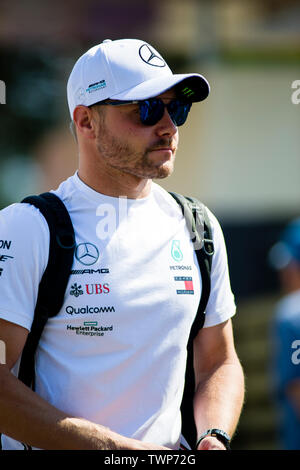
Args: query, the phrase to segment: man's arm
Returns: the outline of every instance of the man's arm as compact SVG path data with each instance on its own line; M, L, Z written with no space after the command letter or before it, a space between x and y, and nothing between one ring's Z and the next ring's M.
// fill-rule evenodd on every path
M220 429L228 433L232 437L236 428L240 415L244 399L244 376L243 371L235 350L233 337L231 319L218 325L201 329L194 342L194 363L196 382L196 390L194 400L194 413L198 437L209 429L214 428ZM208 436L201 441L198 450L202 450L225 449L223 445L217 438Z
M43 399L15 377L10 371L22 352L28 332L25 328L0 319L0 339L5 345L6 364L0 364L0 432L28 445L42 449L85 450L110 450L118 449L143 450L150 449L159 450L168 448L140 441L122 436L101 425L89 421L80 417L71 416L56 408Z

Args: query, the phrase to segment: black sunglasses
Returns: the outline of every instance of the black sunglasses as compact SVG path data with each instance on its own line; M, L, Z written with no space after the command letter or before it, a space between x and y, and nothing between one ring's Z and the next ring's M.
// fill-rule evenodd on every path
M165 106L173 122L176 126L180 126L184 124L186 120L192 105L190 102L186 102L176 99L167 104L164 103L161 99L157 98L150 98L150 99L139 101L104 101L96 103L96 105L107 105L118 106L132 104L139 104L140 117L141 121L144 125L152 126L159 122L163 118Z

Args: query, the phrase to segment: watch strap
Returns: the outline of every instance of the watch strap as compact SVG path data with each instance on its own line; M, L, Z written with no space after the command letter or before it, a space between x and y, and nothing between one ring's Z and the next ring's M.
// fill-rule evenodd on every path
M201 441L207 436L211 436L215 437L221 442L222 442L227 450L230 450L230 441L231 439L229 435L224 431L216 428L211 428L213 429L209 429L202 434L198 439L195 448L196 450Z

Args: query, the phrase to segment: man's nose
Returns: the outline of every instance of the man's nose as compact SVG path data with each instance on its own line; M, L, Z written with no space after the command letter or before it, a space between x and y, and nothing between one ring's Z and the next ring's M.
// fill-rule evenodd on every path
M165 107L163 116L159 122L157 124L157 133L160 135L168 135L172 136L176 134L177 132L177 127L171 118L169 113L166 107Z

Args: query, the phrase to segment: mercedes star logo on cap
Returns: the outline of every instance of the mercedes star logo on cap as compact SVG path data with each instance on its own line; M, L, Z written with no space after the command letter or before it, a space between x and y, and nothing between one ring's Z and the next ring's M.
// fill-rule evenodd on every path
M153 66L160 67L165 67L166 65L165 61L150 48L148 44L144 44L140 47L139 52L139 54L142 60L148 64Z

